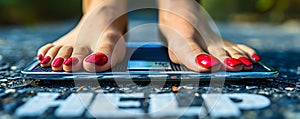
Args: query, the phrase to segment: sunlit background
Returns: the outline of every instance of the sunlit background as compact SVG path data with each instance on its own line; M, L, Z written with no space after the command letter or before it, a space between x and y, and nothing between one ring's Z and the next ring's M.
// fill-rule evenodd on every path
M261 22L280 23L284 23L292 21L297 21L300 17L300 0L202 0L203 5L215 20L237 22ZM81 15L81 0L0 0L0 24L3 25L19 24L26 25L34 25L38 23L45 22L52 22L65 20L72 19L78 19Z

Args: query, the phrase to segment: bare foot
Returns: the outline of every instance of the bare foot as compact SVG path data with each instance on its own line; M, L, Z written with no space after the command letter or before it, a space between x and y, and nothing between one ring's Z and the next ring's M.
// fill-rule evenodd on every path
M123 34L126 30L127 22L127 16L123 14L126 13L126 8L127 0L118 1L120 0L84 0L84 14L78 25L71 31L53 43L42 46L38 51L38 58L42 67L52 67L53 71L78 71L84 69L91 72L98 72L105 71L109 69L118 62L122 60L125 54L126 46Z
M260 57L256 55L255 51L247 46L240 44L236 44L229 41L220 38L220 41L212 39L207 39L203 38L203 34L199 31L193 26L199 26L203 28L206 33L213 33L212 29L205 29L206 25L202 19L200 20L199 4L195 4L194 0L158 0L159 8L159 26L162 33L166 39L168 43L169 51L169 56L172 62L185 65L187 67L192 70L200 72L205 72L218 70L222 69L226 69L228 71L232 71L251 70L253 66L252 63L260 60ZM211 35L215 38L219 37L215 34Z

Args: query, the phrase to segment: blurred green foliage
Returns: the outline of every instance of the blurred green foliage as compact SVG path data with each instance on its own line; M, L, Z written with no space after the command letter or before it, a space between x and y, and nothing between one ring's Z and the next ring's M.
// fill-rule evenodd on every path
M255 22L259 21L276 22L283 22L290 19L300 19L300 0L202 0L203 5L214 19L220 20L237 21L246 21ZM0 24L24 24L29 25L34 24L40 22L46 22L50 21L77 18L81 15L81 0L0 0Z
M28 25L43 21L49 21L67 19L73 18L77 17L81 15L81 0L0 0L0 24L26 24Z
M214 18L220 20L242 21L255 22L259 21L274 22L279 23L292 19L299 19L300 17L300 0L202 0L203 5L206 9L212 16Z

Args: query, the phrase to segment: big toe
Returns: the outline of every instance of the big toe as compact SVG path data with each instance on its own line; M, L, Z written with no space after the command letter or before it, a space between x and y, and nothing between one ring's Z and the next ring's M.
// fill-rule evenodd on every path
M93 48L94 52L86 57L83 62L83 66L86 71L91 72L101 72L106 71L110 69L124 58L126 50L126 45L125 40L121 34L117 33L108 33L110 34L105 34L99 41L94 49Z
M85 70L89 71L90 72L98 72L105 71L109 69L110 69L111 65L108 61L110 59L107 54L102 53L99 52L91 54L85 58L84 62L83 66L84 65Z
M172 61L175 59L175 62L177 62L184 65L188 68L194 71L200 72L204 72L215 71L219 70L221 67L219 60L203 51L201 47L199 47L199 45L192 41L188 42L189 43L184 43L179 40L177 41L170 41L169 44L169 50L172 50L172 54L169 54ZM180 46L182 47L177 47Z

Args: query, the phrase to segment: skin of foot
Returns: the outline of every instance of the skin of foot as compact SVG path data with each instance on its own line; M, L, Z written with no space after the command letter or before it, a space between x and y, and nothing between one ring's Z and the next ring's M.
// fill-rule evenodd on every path
M101 72L109 69L118 62L123 59L125 52L125 41L122 36L126 30L127 20L127 16L121 14L126 12L126 0L118 1L120 0L95 0L83 0L83 10L84 14L78 25L71 31L53 43L45 45L38 50L38 58L42 67L52 67L53 71L74 71L85 70L91 72ZM260 58L253 49L241 44L235 44L227 40L222 39L220 44L213 39L206 39L201 37L201 33L193 26L202 26L203 31L214 33L207 27L205 27L205 20L199 20L199 10L192 0L158 0L159 9L159 26L162 33L168 42L169 52L169 56L172 62L184 65L190 69L195 71L202 72L214 71L224 69L231 71L252 70L252 63L260 60ZM215 33L213 37L218 37Z
M253 49L245 45L240 44L236 44L222 38L218 41L212 39L220 37L207 27L207 21L199 16L201 14L200 9L198 4L192 0L157 0L159 7L159 27L161 32L165 38L168 44L169 51L169 56L172 62L184 65L190 69L195 71L202 72L206 72L220 70L234 71L251 70L253 67L252 63L259 61L260 57L257 55ZM212 38L202 38L203 33L211 33ZM197 28L194 27L201 27Z
M54 42L43 46L38 50L38 55L37 59L40 60L41 67L50 67L51 65L53 71L66 71L68 72L85 70L91 72L100 72L105 71L109 69L114 65L123 59L126 49L125 40L122 35L125 33L127 25L127 17L125 13L127 12L126 8L127 0L83 0L83 16L77 26L71 31Z

